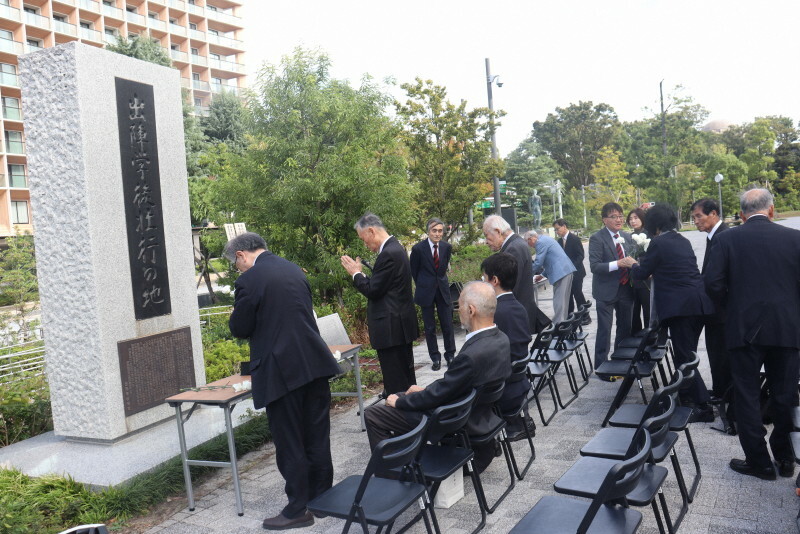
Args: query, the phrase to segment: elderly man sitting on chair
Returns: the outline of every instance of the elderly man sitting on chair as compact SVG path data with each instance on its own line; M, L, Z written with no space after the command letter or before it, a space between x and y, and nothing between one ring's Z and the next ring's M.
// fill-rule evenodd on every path
M443 405L449 404L462 398L473 388L506 380L511 372L509 338L494 325L494 316L496 305L495 293L491 285L481 282L471 282L464 287L459 299L459 315L461 323L468 333L464 344L442 378L424 387L413 385L403 394L388 396L385 405L375 405L365 409L365 418L370 447L374 448L381 440L408 432L418 424L423 414ZM491 430L499 422L490 405L475 404L467 424L469 434L483 434ZM494 449L491 445L475 452L474 468L481 473L490 463L494 456Z

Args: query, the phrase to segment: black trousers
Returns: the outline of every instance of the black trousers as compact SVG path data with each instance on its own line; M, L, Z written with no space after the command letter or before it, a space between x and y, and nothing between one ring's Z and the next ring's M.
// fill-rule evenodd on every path
M331 487L333 479L333 468L330 447L330 427L329 410L331 398L329 383L327 378L319 378L291 392L266 406L270 429L275 446L277 466L285 481L285 491L289 503L283 508L282 513L286 518L293 518L305 513L307 503Z
M412 343L386 348L376 350L379 360L383 377L384 386L384 390L387 395L394 393L404 392L412 385L416 384L416 380L414 368L413 350Z
M441 362L441 354L438 348L438 343L436 333L436 316L437 312L441 329L443 335L445 360L448 362L452 360L456 350L454 338L454 331L452 318L453 314L452 304L449 299L449 295L445 299L440 290L436 289L433 303L429 306L420 306L424 325L424 330L429 354L432 362Z
M692 359L692 352L696 353L700 334L703 327L703 316L680 316L666 319L662 323L669 328L670 335L674 352L674 359L676 368ZM686 396L697 405L710 402L710 396L698 368L693 381L682 388L681 394Z
M633 287L634 294L632 318L632 326L631 333L634 335L650 325L650 290L645 286L643 287Z
M725 324L720 322L707 322L705 326L705 338L706 346L712 379L712 391L716 397L721 398L732 384L730 359L725 340Z
M760 410L760 370L763 363L770 395L769 414L773 422L773 428L769 442L775 461L794 460L789 434L792 430L791 412L793 407L798 405L798 373L800 369L800 350L791 348L755 345L749 345L729 350L735 398L735 410L739 440L748 462L757 467L764 468L772 465L765 441L766 432Z
M571 292L568 307L568 313L572 313L576 308L581 306L587 302L582 290L583 281L586 276L577 276L577 271L573 276L571 287Z
M597 328L595 343L595 368L607 360L610 348L611 328L613 320L613 314L616 313L616 332L614 346L615 350L621 341L630 336L631 330L633 299L633 289L629 284L619 285L616 297L609 301L596 300Z

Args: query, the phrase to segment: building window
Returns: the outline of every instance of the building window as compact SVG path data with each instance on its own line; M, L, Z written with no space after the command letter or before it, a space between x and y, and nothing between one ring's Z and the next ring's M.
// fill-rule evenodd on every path
M79 23L80 27L86 29L92 29L92 23L90 22L81 20Z
M200 79L200 74L198 73L193 72L192 75L192 79L196 81L199 81Z
M103 0L103 5L110 7L114 7L114 2L110 0Z
M36 48L42 48L42 41L38 39L29 38L26 40L29 47Z
M218 11L217 7L212 5L206 4L207 9L208 9L212 11Z
M197 24L195 23L189 23L189 28L192 30L197 30Z
M13 97L2 97L2 101L3 117L10 120L21 120L20 99Z
M18 82L16 74L16 66L12 64L0 63L0 83L7 85L12 85L16 86Z
M12 130L6 130L5 133L6 148L6 152L12 154L24 154L24 145L22 131Z
M201 106L202 104L202 100L199 98L194 98L194 105L197 106Z
M178 25L178 23L177 19L173 18L170 18L169 20L170 24L174 25Z
M126 11L132 13L136 14L137 12L137 8L134 6L126 6Z
M28 205L28 201L11 201L11 220L12 224L29 224Z
M175 51L179 51L179 45L175 44L171 44L170 46L171 50Z
M219 33L218 31L213 29L209 29L208 32L209 34L214 35L219 35Z
M38 8L29 6L23 6L23 10L28 13L34 14L38 14L39 10Z
M9 41L13 41L13 34L11 31L7 30L0 29L0 39L9 40Z
M54 13L53 16L53 20L58 22L65 23L67 22L67 18L65 15Z
M199 51L197 48L192 47L190 50L191 54L196 56L199 55Z
M27 178L25 172L25 166L20 164L8 164L9 179L10 187L15 188L27 188Z
M158 14L154 12L148 12L148 17L152 19L158 20Z
M195 0L188 0L188 3L191 5L195 5Z
M213 53L209 53L209 57L212 59L216 60L220 60L221 59L219 54Z

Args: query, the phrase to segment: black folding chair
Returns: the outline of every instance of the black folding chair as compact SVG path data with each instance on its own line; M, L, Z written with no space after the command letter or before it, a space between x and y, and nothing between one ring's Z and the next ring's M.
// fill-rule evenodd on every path
M528 461L524 468L520 472L514 454L510 455L514 471L518 479L522 480L534 461L536 456L535 448L532 439L533 437L530 432L526 420L527 408L529 401L527 393L516 407L505 412L499 410L499 415L508 422L518 417L522 418L522 423L525 435L530 448L530 456ZM522 379L527 378L527 370L530 359L530 355L522 360L515 361L512 366L512 373L507 382L516 379ZM508 440L509 449L512 442Z
M551 325L539 333L531 346L530 353L531 358L528 364L527 373L532 386L531 391L543 424L546 427L559 410L559 395L552 371L553 365L544 356L549 347L551 341L555 330L555 326ZM543 411L539 396L546 385L548 387L554 404L554 410L550 416L546 418Z
M548 496L541 498L529 513L511 530L509 534L586 534L590 532L600 534L630 534L635 533L642 521L642 514L628 507L627 496L638 484L651 448L651 437L645 430L642 434L642 440L639 452L627 460L615 463L607 472L594 498L589 502L558 496Z
M625 455L625 460L640 451L643 430L650 434L652 444L650 461L646 464L638 485L625 496L629 504L636 507L652 506L660 534L666 534L656 498L660 501L665 521L670 534L674 534L674 527L670 519L666 501L661 489L668 473L667 469L652 462L652 452L662 446L668 436L670 419L675 407L674 395L660 395L658 405L658 413L644 422L636 431ZM594 498L603 480L604 475L618 460L595 457L584 456L575 463L554 485L557 492L580 497Z
M580 389L577 384L574 370L569 360L573 356L574 352L565 343L567 337L572 329L572 317L556 325L555 339L550 342L550 346L536 357L538 359L552 364L551 372L555 384L556 374L559 368L563 367L565 372L572 395L566 402L562 401L559 389L556 386L557 397L559 406L563 409L576 400Z
M335 517L346 520L342 533L347 533L353 522L360 524L364 533L369 534L368 525L377 525L379 533L386 526L390 532L398 516L419 501L421 508L420 513L424 521L428 534L433 534L427 513L434 514L423 476L415 461L423 442L423 436L428 423L428 417L424 416L416 428L403 435L381 441L374 449L363 475L354 475L346 478L307 504L307 509L316 514ZM398 467L404 467L404 475L411 480L400 480L378 477L375 473L384 473Z

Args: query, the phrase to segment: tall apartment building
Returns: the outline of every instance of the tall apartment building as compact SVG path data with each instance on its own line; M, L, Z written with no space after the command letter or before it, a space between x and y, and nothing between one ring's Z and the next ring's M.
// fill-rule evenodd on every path
M182 86L187 89L197 114L206 114L212 98L223 91L237 92L244 87L245 77L243 42L239 39L243 26L238 14L243 1L223 0L18 0L0 0L0 102L2 109L0 120L0 238L32 230L23 120L25 104L21 99L17 68L17 55L76 40L98 47L116 43L118 35L131 36L147 33L169 51L174 67L180 70Z

